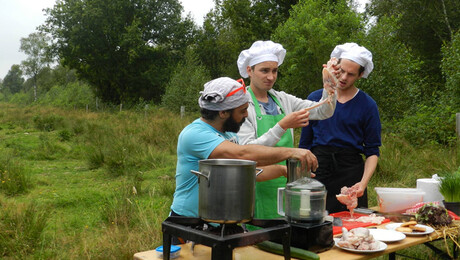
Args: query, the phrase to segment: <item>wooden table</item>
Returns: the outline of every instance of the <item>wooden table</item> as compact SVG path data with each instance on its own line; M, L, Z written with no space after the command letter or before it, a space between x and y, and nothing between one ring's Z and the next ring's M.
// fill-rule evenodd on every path
M321 260L346 260L369 259L384 255L393 253L399 250L407 248L435 240L443 236L435 231L429 235L417 236L406 236L406 238L400 241L391 243L387 243L387 249L381 252L370 254L355 253L343 250L334 246L334 247L327 251L318 254ZM283 256L274 254L260 250L255 246L247 246L233 249L233 260L284 260ZM194 249L194 253L191 252L191 243L181 245L181 252L180 257L176 258L178 260L188 259L197 260L207 260L211 259L211 248L203 245L196 245ZM134 260L158 260L155 250L148 250L150 251L141 252L134 254ZM384 229L388 223L386 223L375 227Z

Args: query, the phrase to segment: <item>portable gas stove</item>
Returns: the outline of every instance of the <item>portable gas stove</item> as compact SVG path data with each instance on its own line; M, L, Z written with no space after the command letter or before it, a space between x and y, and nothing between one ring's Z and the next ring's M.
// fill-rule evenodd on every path
M262 228L257 230L245 232L242 227L236 224L222 224L218 227L212 225L208 222L204 221L200 218L171 216L162 223L163 241L163 259L169 260L170 256L171 238L174 236L200 244L208 246L212 248L212 260L232 260L233 252L233 248L252 245L268 240L281 239L283 246L285 260L290 259L290 244L291 230L290 226L285 220L277 219L254 219L248 223L244 223Z

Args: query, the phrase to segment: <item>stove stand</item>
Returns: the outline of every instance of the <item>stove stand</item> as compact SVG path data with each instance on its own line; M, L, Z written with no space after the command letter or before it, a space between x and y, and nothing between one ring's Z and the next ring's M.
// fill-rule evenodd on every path
M290 259L290 246L291 230L290 226L285 220L277 219L255 219L246 223L255 226L260 227L261 229L244 233L233 233L227 235L223 233L218 234L204 230L196 229L210 223L204 221L199 218L169 216L162 224L163 240L163 259L169 260L170 256L171 238L173 236L180 237L186 240L194 241L195 243L205 245L212 248L212 260L232 260L233 254L232 252L234 248L252 245L268 240L282 239L285 260ZM224 226L229 224L220 224Z

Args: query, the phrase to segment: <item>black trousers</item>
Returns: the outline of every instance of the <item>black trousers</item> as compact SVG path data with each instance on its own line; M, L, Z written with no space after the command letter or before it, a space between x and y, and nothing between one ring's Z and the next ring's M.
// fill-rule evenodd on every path
M329 146L317 146L311 150L318 159L319 167L315 173L316 175L315 179L324 184L327 190L326 207L329 213L332 213L349 210L337 200L336 195L340 194L341 188L345 186L350 187L359 182L360 182L364 171L364 161L359 150L353 149L348 149ZM368 207L367 190L366 188L363 196L358 199L358 207Z

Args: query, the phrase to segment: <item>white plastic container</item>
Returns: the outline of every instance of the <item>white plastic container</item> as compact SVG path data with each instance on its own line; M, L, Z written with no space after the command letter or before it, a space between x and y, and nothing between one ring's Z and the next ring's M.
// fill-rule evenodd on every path
M381 212L402 212L420 202L423 202L425 192L414 188L390 188L374 187L378 197L379 207Z
M180 252L181 248L180 246L172 245L171 244L170 253L170 259L172 259L176 258L180 256ZM160 246L155 249L157 257L162 259L163 257L163 246Z

